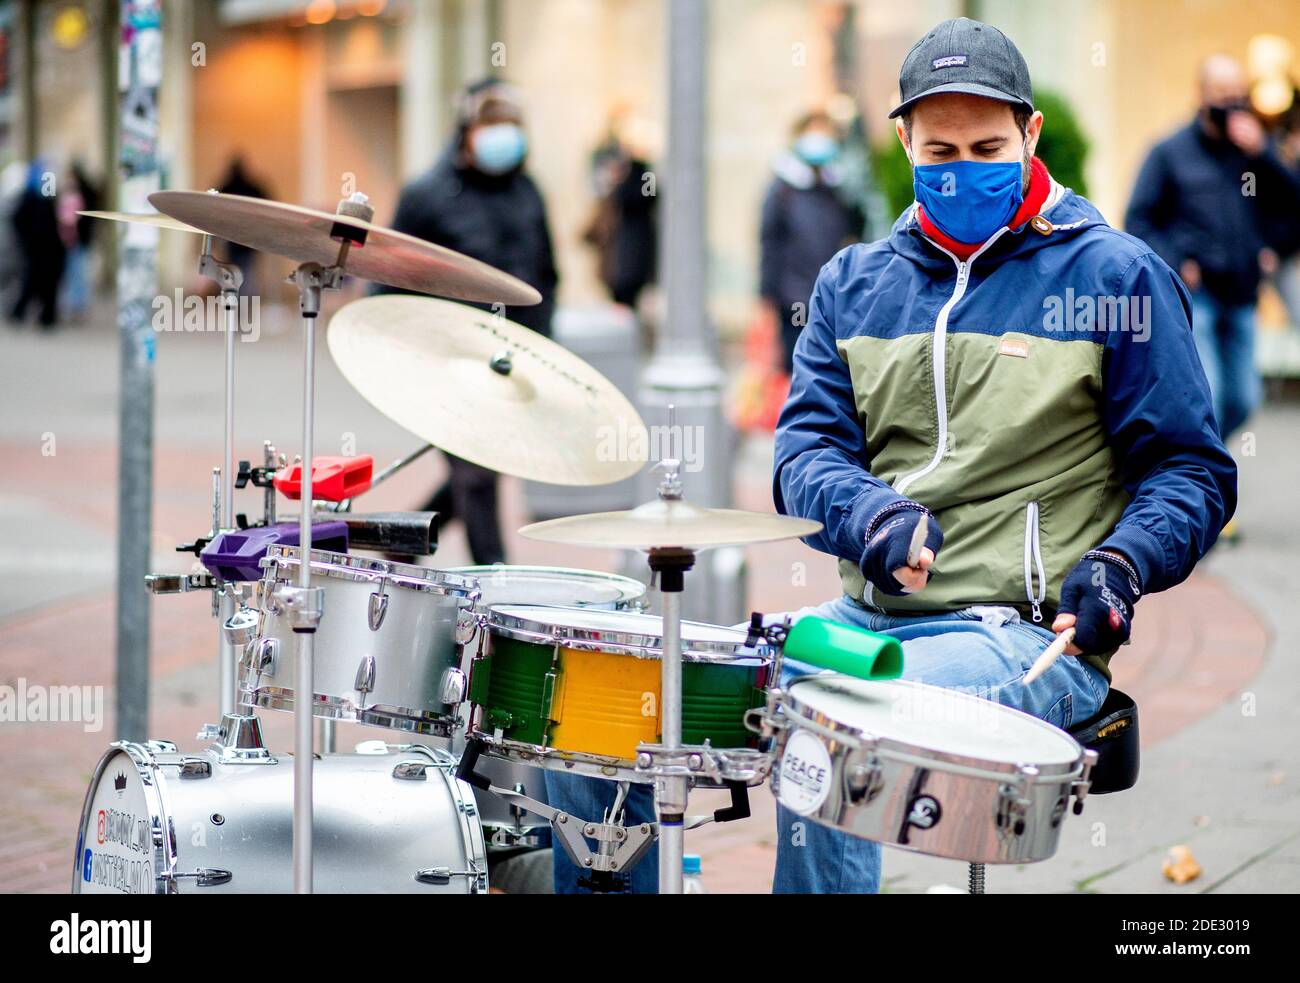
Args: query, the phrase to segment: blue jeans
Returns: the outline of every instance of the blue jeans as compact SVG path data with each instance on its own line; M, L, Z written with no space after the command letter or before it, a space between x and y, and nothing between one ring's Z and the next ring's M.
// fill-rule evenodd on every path
M1226 305L1202 289L1191 294L1194 341L1209 384L1221 438L1225 441L1244 423L1261 399L1262 387L1255 363L1255 313L1253 305Z
M947 614L895 617L873 612L845 596L819 606L794 612L794 618L810 614L897 637L904 648L904 678L968 692L1032 714L1064 729L1097 713L1109 688L1101 672L1077 658L1061 657L1032 688L1021 686L1019 679L1055 636L1049 630L1022 621L1008 608L973 608ZM774 885L775 893L876 893L880 885L881 848L879 844L825 827L777 806L777 858ZM602 808L613 802L613 783L547 772L549 803L583 818L600 818ZM634 786L627 808L627 823L654 821L651 786ZM657 857L646 857L631 874L633 892L657 890ZM555 859L557 893L575 889L577 871L557 847ZM785 661L782 684L818 669L792 661Z

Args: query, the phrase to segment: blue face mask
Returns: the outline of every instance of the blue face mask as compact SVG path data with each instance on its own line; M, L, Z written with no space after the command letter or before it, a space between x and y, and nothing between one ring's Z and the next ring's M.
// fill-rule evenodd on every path
M816 167L823 166L833 160L838 156L840 148L838 142L830 136L824 133L812 132L799 137L794 146L795 153L808 165Z
M475 166L481 171L490 175L501 175L513 170L522 162L527 150L527 140L521 128L514 123L502 123L482 127L476 131L472 139L472 153Z
M963 161L914 166L914 194L929 219L946 235L959 242L972 245L983 243L1013 218L1023 199L1022 184L1022 166L1019 161L987 162Z

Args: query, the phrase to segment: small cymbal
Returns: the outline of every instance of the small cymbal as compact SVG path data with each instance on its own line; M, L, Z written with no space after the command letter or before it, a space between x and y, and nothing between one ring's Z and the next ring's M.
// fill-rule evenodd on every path
M648 444L641 416L617 388L582 359L534 331L481 310L433 298L383 294L351 301L333 315L328 332L328 347L343 376L381 413L430 443L458 457L505 474L559 485L600 485L630 477L643 467Z
M645 550L672 547L699 549L767 542L804 537L818 532L823 526L815 521L769 513L699 507L681 500L660 500L648 502L630 510L572 516L527 525L518 531L527 538L564 545Z
M390 286L466 301L522 306L540 303L541 294L524 282L489 265L423 240L356 218L274 201L210 192L188 191L160 191L149 195L149 200L159 211L223 239L300 262L315 262L327 267L337 261L340 242L330 235L337 223L366 233L365 244L350 248L346 261L346 273Z
M153 213L136 213L89 210L77 211L78 215L117 222L148 225L157 227L167 230L186 232L200 235L204 234L202 230L194 227L163 214Z

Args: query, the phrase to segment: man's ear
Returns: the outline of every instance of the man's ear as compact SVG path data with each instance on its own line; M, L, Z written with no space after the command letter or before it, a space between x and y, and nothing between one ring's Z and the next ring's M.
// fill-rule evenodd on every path
M896 134L908 157L909 163L913 163L905 126L901 118L896 120Z
M1043 115L1041 111L1035 111L1028 123L1026 129L1026 143L1030 156L1034 155L1041 132L1044 119Z

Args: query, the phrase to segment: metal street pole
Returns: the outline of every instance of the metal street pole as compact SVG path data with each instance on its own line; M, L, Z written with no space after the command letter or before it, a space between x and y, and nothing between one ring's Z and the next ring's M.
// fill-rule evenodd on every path
M685 499L699 506L730 506L734 436L723 409L724 374L718 360L718 344L708 310L706 124L707 107L708 3L701 0L671 0L668 9L668 134L666 158L662 168L663 222L659 253L664 295L663 320L657 329L655 351L641 379L639 405L652 434L651 456L680 458ZM716 622L744 620L744 566L733 550L701 553L681 599L684 618ZM660 475L648 472L641 477L638 500L653 499ZM669 405L675 407L673 432L667 431Z
M116 677L116 719L119 738L138 741L147 738L149 681L149 601L143 584L149 565L151 538L155 338L151 326L153 298L157 295L157 230L149 226L125 226L116 279L121 350L117 550ZM158 90L162 70L161 3L121 0L121 21L106 22L104 30L121 31L118 115L119 201L126 210L143 211L147 194L159 188L158 131Z

